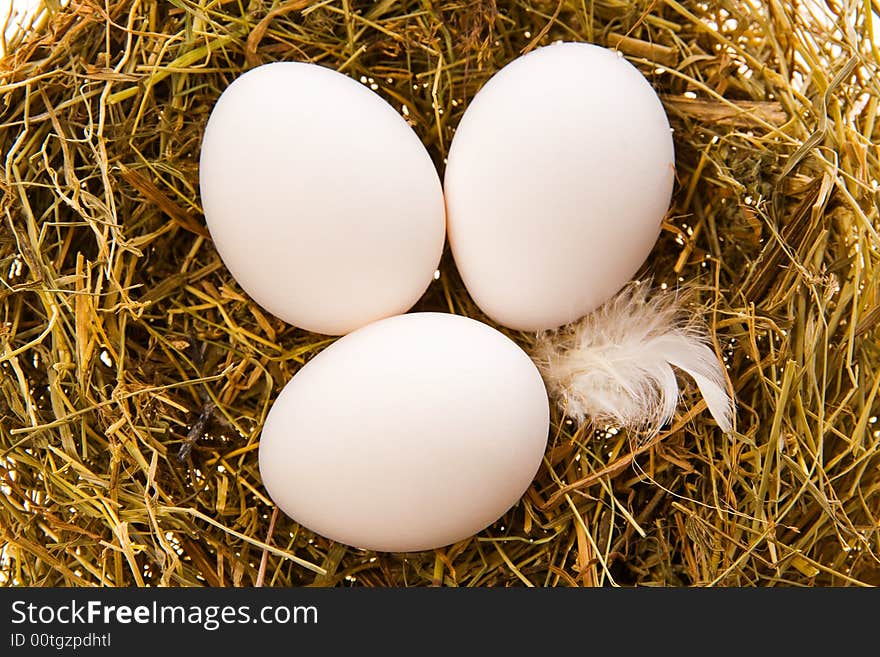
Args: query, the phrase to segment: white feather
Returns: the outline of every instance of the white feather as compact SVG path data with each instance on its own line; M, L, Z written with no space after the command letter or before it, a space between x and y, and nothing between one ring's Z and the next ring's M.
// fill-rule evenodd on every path
M721 363L712 349L705 329L697 316L686 311L680 298L673 294L650 290L650 285L643 281L630 284L603 306L580 320L556 330L540 333L532 354L550 390L567 415L579 422L589 419L595 424L611 424L645 431L652 437L673 417L679 398L679 386L674 368L682 371L694 380L718 426L726 433L733 427L734 404L727 392L726 378Z

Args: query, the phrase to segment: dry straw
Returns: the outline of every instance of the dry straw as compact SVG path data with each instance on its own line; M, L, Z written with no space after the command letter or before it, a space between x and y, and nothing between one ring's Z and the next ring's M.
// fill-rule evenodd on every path
M738 0L708 3L674 0L361 2L157 1L48 0L31 34L14 36L0 65L0 152L2 159L0 258L0 582L6 585L597 585L880 585L880 347L878 54L868 35L876 0L820 3ZM256 455L261 424L280 387L329 340L286 325L263 312L241 292L213 250L199 206L197 161L202 130L217 95L244 69L273 60L308 60L338 69L368 85L407 117L440 168L461 112L489 75L521 53L561 38L618 47L660 91L674 128L678 156L677 187L663 233L643 272L669 287L694 289L694 310L706 318L738 402L737 432L723 437L692 390L672 423L649 444L610 426L578 430L556 415L546 459L525 498L500 521L473 539L433 552L405 555L373 554L330 543L278 515L260 484ZM418 307L478 316L446 254L440 276Z

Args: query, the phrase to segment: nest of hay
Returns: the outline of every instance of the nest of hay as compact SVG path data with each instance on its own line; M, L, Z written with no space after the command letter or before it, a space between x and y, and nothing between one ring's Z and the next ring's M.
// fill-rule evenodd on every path
M13 36L0 66L0 143L3 194L0 208L0 585L561 585L880 585L880 345L878 52L870 40L872 1L844 4L600 0L588 3L545 0L404 2L72 1L47 3L30 31ZM199 145L208 114L223 88L248 67L274 60L315 61L358 78L406 115L442 172L447 146L468 100L496 70L526 50L558 40L586 41L620 49L659 90L675 130L677 186L663 233L643 271L659 285L690 288L710 325L738 402L737 432L723 437L690 388L673 424L648 444L612 427L575 428L556 412L545 460L529 492L503 519L477 536L445 549L408 555L369 553L329 542L277 514L260 483L257 450L261 423L284 382L330 341L282 323L249 300L221 263L205 228L197 191ZM438 279L417 307L478 316L446 253Z

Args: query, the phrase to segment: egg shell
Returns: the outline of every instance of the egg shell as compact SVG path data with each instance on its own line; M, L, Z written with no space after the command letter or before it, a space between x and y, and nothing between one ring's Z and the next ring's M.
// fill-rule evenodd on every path
M207 225L220 256L239 284L256 302L281 319L307 330L330 335L341 335L377 319L405 312L417 301L431 281L439 261L445 238L445 213L440 178L428 154L410 126L390 105L361 83L328 68L308 63L278 62L256 67L236 79L220 96L207 123L200 153L200 190Z
M467 289L481 309L499 324L522 330L552 329L580 318L610 298L639 270L655 243L670 200L674 179L674 148L669 124L661 101L643 75L615 52L592 44L566 43L540 48L509 63L486 83L466 108L451 143L444 180L449 239L453 255Z
M343 337L308 362L284 387L267 416L260 440L259 465L263 483L281 510L304 526L328 538L359 548L396 552L432 549L467 538L494 522L521 498L539 467L548 439L549 411L545 386L533 362L516 344L495 329L474 320L450 314L416 313L381 320Z

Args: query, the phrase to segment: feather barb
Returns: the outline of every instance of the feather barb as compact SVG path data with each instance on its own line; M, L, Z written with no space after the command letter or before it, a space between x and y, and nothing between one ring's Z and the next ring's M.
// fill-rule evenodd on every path
M680 296L672 293L652 292L647 281L632 282L605 304L580 320L555 330L539 333L532 356L542 373L550 391L569 417L581 423L589 419L595 425L604 423L644 431L652 437L673 417L680 395L676 369L686 374L696 383L717 425L726 433L733 429L734 403L728 393L725 372L709 341L707 331L697 316L685 310Z

